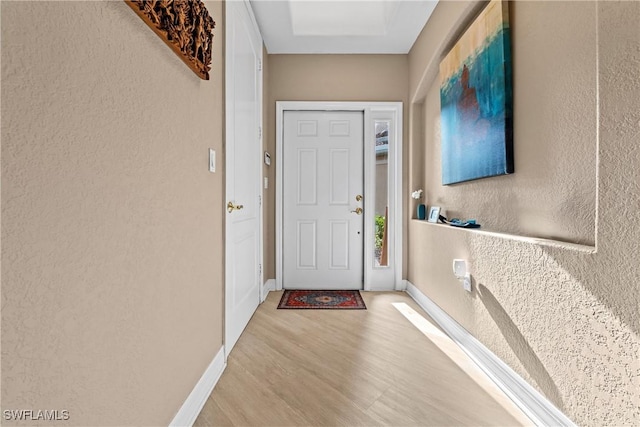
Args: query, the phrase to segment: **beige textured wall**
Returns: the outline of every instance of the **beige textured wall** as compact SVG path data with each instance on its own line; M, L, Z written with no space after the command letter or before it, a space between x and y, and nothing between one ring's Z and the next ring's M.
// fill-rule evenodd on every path
M263 151L269 152L271 156L271 166L266 166L263 162L263 178L268 178L268 188L265 190L263 184L263 237L264 241L263 262L263 277L265 282L270 279L275 279L276 275L275 270L275 212L276 164L277 160L276 156L275 139L268 136L275 132L275 121L270 121L271 113L271 102L269 96L271 92L270 83L270 58L265 47L263 50Z
M408 59L406 55L278 55L269 55L269 94L275 119L275 101L406 101L408 93L405 77L408 72Z
M595 245L596 180L595 176L597 128L595 3L554 3L516 2L511 4L513 52L515 174L442 187L440 162L431 161L441 157L440 144L439 76L423 84L428 86L423 121L426 143L420 163L425 164L425 203L444 207L447 217L476 218L488 229L521 235L546 238L590 245Z
M462 217L476 216L488 229L580 242L583 246L464 230L417 221L409 222L408 279L580 425L636 425L640 423L640 268L636 263L640 228L628 225L640 221L640 161L638 124L640 120L640 26L640 2L512 2L514 74L516 174L442 188L439 175L439 106L437 66L441 57L476 12L477 3L441 2L410 54L411 138L411 188L426 187L430 198L445 207L453 206ZM474 281L474 292L466 293L451 272L452 258L467 258ZM490 216L493 212L499 214L500 224Z
M404 128L407 128L408 120L406 114L408 99L408 55L279 55L269 55L268 61L269 73L267 96L269 100L267 121L270 127L267 136L267 144L272 155L272 169L278 160L275 150L275 123L276 101L374 101L403 102L405 110ZM271 234L265 245L265 252L275 252L275 234ZM275 214L264 227L275 230ZM273 271L273 276L264 278L275 278L275 258L273 264L267 267L267 271ZM271 192L275 210L275 186L271 186ZM275 171L273 171L273 182L275 185Z
M124 2L2 2L2 409L67 409L71 419L54 425L168 425L222 345L223 293L223 35L222 2L207 2L207 8L216 21L212 79L205 82L196 77ZM207 169L208 147L218 151L218 172L212 175Z

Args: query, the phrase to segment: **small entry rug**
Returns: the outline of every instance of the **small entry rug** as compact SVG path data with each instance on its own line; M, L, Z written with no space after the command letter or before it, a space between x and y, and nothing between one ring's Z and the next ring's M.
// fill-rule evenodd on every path
M319 291L317 290L285 290L277 309L366 309L365 304L358 290Z

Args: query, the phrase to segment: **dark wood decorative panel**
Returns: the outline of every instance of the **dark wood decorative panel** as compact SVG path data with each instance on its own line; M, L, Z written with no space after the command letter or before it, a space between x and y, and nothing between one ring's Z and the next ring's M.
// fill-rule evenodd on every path
M166 44L202 79L209 80L209 74L212 56L212 30L216 25L201 0L124 0L155 33L159 35Z

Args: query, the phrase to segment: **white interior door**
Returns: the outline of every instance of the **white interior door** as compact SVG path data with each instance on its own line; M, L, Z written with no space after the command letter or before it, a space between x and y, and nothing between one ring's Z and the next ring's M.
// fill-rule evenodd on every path
M260 301L262 244L260 191L261 169L260 159L262 150L260 136L262 95L261 76L262 41L251 17L251 13L245 2L226 2L226 73L227 77L226 92L226 193L227 199L226 240L225 345L226 355L230 352L255 311Z
M362 289L363 285L363 112L359 111L338 112L324 111L286 111L284 115L283 228L283 286L290 289Z

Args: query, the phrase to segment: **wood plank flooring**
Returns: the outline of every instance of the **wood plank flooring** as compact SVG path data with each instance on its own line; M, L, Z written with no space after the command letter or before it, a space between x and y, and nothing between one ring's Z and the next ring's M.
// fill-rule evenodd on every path
M482 374L451 341L445 342L436 327L433 340L414 326L391 304L404 303L433 323L408 295L398 292L361 292L369 310L276 310L282 292L272 292L256 312L229 357L227 367L196 421L194 426L400 426L495 426L531 425L530 421Z

